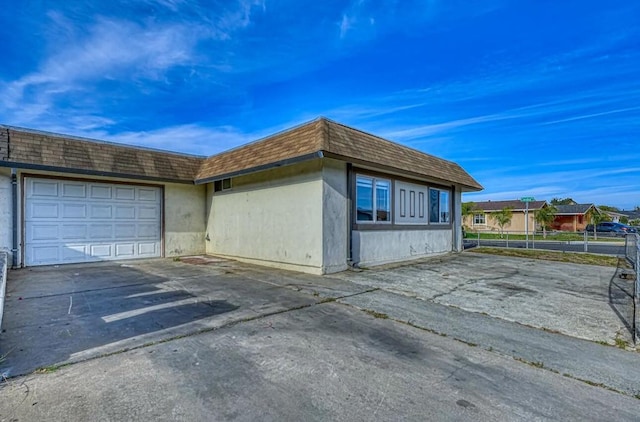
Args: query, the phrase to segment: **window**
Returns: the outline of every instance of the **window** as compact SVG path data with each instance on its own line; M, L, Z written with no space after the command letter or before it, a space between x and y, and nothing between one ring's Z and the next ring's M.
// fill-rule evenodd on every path
M450 215L449 192L444 190L434 189L429 188L429 223L450 223Z
M480 213L478 214L474 214L473 224L476 225L486 225L485 215L484 213Z
M356 194L357 222L391 222L391 182L388 180L358 175L356 178Z
M214 181L214 192L217 192L231 189L231 178L225 178L225 179Z

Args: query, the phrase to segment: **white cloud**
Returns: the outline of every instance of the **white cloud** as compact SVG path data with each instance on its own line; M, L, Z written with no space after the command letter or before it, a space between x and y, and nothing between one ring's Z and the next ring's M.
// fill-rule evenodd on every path
M264 133L246 133L232 126L221 126L211 127L195 124L180 125L165 127L147 131L125 132L110 134L100 130L83 132L80 136L83 136L131 145L141 146L159 149L206 156L221 152L255 140L262 137Z
M231 38L234 33L247 27L251 22L251 14L255 8L266 9L263 0L239 0L214 14L210 11L192 10L196 18L167 21L152 19L135 21L97 16L86 16L90 23L84 28L76 25L60 11L51 11L47 13L50 23L48 44L52 46L50 55L45 57L37 69L17 79L0 84L0 105L5 109L4 118L21 125L41 125L41 119L46 119L45 115L55 109L56 100L65 96L87 92L82 98L88 105L95 105L97 110L102 109L99 103L90 104L96 84L106 81L148 82L165 83L167 72L177 67L190 66L207 66L210 73L229 71L228 65L215 63L219 56L203 56L197 51L200 41L207 40L222 42ZM191 7L190 3L180 0L148 0L171 10L179 10L184 7ZM96 110L84 110L89 113Z

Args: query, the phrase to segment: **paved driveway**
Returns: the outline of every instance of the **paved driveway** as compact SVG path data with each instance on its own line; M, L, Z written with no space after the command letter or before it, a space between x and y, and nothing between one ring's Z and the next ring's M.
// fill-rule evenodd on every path
M335 276L365 286L373 286L393 292L519 323L594 341L604 341L614 345L616 336L630 342L631 303L629 293L633 287L633 281L621 279L616 269L611 267L580 265L539 260L504 257L466 252L459 255L450 255L428 259L409 265L391 266L361 273L345 272Z
M137 261L124 264L75 265L15 271L10 274L5 332L0 335L0 354L8 353L0 368L10 379L0 384L0 420L257 420L399 420L510 420L519 419L606 420L635 420L640 411L640 401L632 396L640 393L640 355L438 303L438 299L465 289L459 285L464 269L491 264L465 254L388 269L321 277L269 269L215 259ZM439 278L459 280L451 284L441 281L429 299L419 274L436 274L451 268ZM411 291L407 289L411 272L416 278ZM503 274L500 283L510 283L509 274ZM527 261L513 259L515 268ZM503 296L503 302L518 295Z

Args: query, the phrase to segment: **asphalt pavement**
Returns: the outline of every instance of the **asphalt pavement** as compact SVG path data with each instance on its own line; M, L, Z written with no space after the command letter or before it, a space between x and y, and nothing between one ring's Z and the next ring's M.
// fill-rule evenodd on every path
M586 249L584 243L579 241L530 241L528 242L520 240L503 240L465 239L464 244L465 249L481 246L494 247L517 248L522 249L527 248L572 252L587 252L591 253L624 256L625 252L624 242L588 242Z

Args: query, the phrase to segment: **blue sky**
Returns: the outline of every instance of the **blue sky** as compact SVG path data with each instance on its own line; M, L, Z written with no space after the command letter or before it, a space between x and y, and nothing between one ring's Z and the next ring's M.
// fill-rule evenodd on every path
M461 164L486 188L483 192L465 196L464 200L571 197L580 202L594 202L628 209L640 204L640 1L462 0L345 1L255 0L200 1L186 0L134 0L86 1L20 0L0 8L0 39L4 48L0 70L0 123L151 147L210 155L322 115Z

